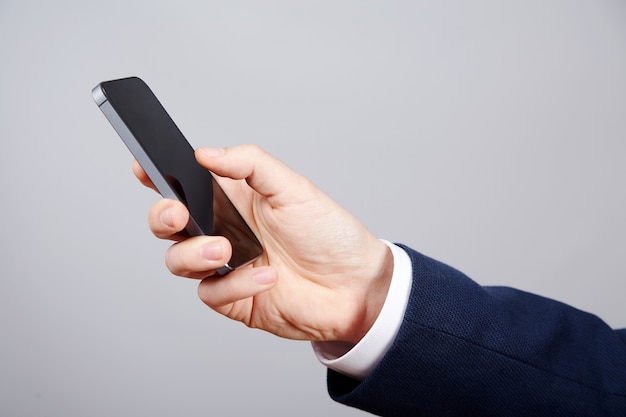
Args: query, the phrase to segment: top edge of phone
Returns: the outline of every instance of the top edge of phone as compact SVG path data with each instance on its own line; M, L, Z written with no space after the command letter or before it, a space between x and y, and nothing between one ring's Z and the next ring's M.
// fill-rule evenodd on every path
M92 96L98 106L100 106L106 102L107 98L102 88L101 84L98 84L97 86L92 89Z

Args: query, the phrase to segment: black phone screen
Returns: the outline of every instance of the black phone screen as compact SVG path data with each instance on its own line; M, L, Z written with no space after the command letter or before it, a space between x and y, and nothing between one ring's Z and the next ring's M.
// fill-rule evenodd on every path
M159 191L165 197L178 199L186 205L190 213L190 222L185 230L191 235L224 235L230 242L233 248L233 255L227 267L233 269L248 263L261 255L262 248L258 240L216 181L211 173L197 163L193 149L147 84L137 77L103 82L99 86L103 97L96 100L107 117L144 169Z

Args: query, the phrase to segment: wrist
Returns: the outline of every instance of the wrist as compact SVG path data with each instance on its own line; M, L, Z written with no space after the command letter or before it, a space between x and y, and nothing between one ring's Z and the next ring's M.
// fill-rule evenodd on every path
M367 285L361 285L357 294L357 298L355 302L355 312L354 317L346 338L341 339L356 345L369 331L377 319L384 305L390 286L394 268L394 260L393 255L389 247L383 242L376 240L375 251L376 255L372 257L372 266L369 274L366 274Z
M382 240L390 248L393 258L393 274L384 304L375 322L364 337L356 344L348 342L313 342L312 346L319 361L329 368L358 380L363 380L370 374L386 353L393 343L402 323L412 287L412 264L407 252L392 243Z

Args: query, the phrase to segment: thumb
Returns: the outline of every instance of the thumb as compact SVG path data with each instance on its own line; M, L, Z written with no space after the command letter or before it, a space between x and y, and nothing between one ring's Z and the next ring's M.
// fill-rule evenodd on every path
M229 148L200 148L196 150L195 155L199 164L216 174L220 176L238 180L244 180L257 192L267 198L279 202L288 196L292 201L295 196L299 195L303 196L307 194L306 190L312 190L313 186L308 180L256 145L243 145Z

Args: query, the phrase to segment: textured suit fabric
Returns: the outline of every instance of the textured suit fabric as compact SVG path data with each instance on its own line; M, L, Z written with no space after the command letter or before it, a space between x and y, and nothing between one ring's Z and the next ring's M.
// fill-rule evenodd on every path
M458 271L403 246L411 258L413 269L413 285L403 323L391 348L370 376L361 383L329 369L328 386L332 398L342 403L384 416L614 416L626 417L626 330L613 330L597 317L553 300L505 287L482 287Z

